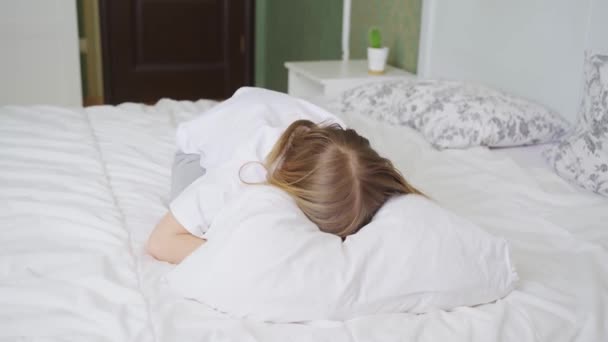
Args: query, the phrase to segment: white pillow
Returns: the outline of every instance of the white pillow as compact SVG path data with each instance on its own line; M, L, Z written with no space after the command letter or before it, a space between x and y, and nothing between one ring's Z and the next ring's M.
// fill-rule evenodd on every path
M499 147L534 144L555 141L567 131L569 124L557 114L545 107L528 100L505 93L482 85L453 81L426 80L392 81L368 84L351 89L342 94L340 108L343 113L355 113L371 117L397 125L407 125L421 132L428 142L439 148L465 148L475 146Z
M207 235L208 241L167 275L170 286L185 297L194 299L234 316L274 322L294 322L321 319L344 320L363 315L382 313L409 312L419 313L491 302L509 294L517 279L505 240L491 236L469 222L443 209L432 201L417 195L407 195L394 198L385 204L369 224L343 242L339 237L321 231L306 217L289 196L278 188L262 185L248 187L219 214Z
M558 143L547 148L543 153L548 162L560 176L584 188L608 197L608 55L595 55L589 54L586 59L585 68L585 91L579 114L577 127L572 134L564 138Z

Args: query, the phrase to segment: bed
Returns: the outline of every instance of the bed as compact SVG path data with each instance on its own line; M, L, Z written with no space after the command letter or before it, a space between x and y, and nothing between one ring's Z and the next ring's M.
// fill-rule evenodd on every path
M194 301L181 298L170 289L162 277L174 266L156 261L144 252L144 244L152 228L168 206L169 182L176 125L214 106L212 101L183 102L163 100L153 106L127 104L76 109L43 106L21 107L0 107L0 340L123 341L432 341L603 341L608 339L608 199L565 182L542 162L538 146L493 150L481 147L464 150L437 151L410 128L390 126L367 118L343 117L349 125L370 138L381 153L392 159L411 181L443 206L475 222L489 232L507 238L521 280L513 292L495 303L417 315L406 313L366 316L346 321L317 321L281 324L234 318ZM451 6L432 1L424 2L423 41L433 27L430 17L435 17ZM552 103L565 109L578 99L577 94ZM435 77L439 69L427 64L420 73ZM484 81L501 83L505 79L484 72ZM473 71L461 77L475 79ZM511 82L515 90L527 91Z
M515 292L496 303L422 315L402 314L363 317L345 322L318 321L295 324L275 324L236 319L173 294L161 277L173 266L155 261L143 251L144 242L160 215L166 210L174 125L208 107L212 102L186 103L162 101L154 107L132 104L75 110L50 107L4 107L0 116L2 204L0 308L0 337L11 339L22 337L65 340L163 341L214 340L224 341L275 340L330 341L413 340L600 340L607 335L606 312L608 305L608 200L570 185L544 167L524 167L527 162L506 150L498 152L482 148L464 151L437 152L414 132L403 135L403 128L360 119L348 122L367 136L385 136L376 146L441 204L509 240L521 280ZM516 149L521 156L534 157L534 148Z

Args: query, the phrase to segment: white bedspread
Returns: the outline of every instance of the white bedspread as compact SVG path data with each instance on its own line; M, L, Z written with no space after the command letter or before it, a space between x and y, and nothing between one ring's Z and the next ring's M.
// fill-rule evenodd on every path
M131 104L75 110L46 107L0 107L0 339L15 340L33 338L68 341L489 341L608 341L608 201L602 197L578 190L544 168L525 169L505 156L482 149L435 152L412 131L359 120L344 119L369 138L378 149L394 161L407 178L441 204L510 241L513 257L521 280L514 292L496 303L422 315L400 314L363 317L344 322L320 321L297 324L276 324L234 319L196 302L182 299L173 294L161 277L173 266L154 260L143 252L143 244L157 220L166 211L170 166L174 149L173 135L176 123L211 105L207 102L189 103L162 101L154 108Z

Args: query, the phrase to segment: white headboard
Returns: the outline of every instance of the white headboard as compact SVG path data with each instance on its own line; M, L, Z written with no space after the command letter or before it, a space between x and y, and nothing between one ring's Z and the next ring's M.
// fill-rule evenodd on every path
M585 50L592 48L608 51L608 20L604 17L608 12L608 0L423 0L422 21L418 73L423 78L456 79L483 83L541 103L555 110L571 121L575 121L581 96Z

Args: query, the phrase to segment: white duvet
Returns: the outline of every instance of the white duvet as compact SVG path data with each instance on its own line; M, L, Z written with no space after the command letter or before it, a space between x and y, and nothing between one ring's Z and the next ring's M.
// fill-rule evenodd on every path
M48 107L0 107L0 340L116 341L512 341L608 341L608 200L579 190L543 168L525 169L506 157L483 149L437 152L409 130L346 117L345 121L371 139L376 148L394 161L414 184L447 208L475 222L488 232L508 238L520 280L514 292L496 303L419 315L409 314L371 315L347 321L318 321L295 324L275 324L231 318L194 301L185 300L171 292L163 277L173 266L155 261L142 250L149 232L166 209L176 123L191 117L195 111L208 107L210 103L179 103L164 100L154 107L130 105L72 110Z

